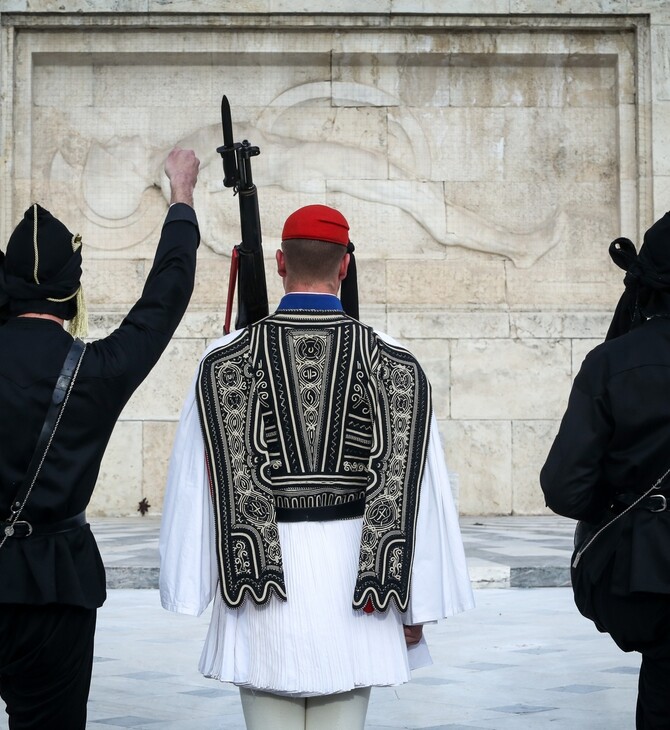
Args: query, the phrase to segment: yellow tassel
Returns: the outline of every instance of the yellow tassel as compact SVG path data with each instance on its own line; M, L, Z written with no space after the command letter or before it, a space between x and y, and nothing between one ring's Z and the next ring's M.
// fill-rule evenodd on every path
M64 298L47 298L50 302L64 302L76 297L77 314L68 322L67 327L68 332L75 338L85 338L88 334L88 313L81 283L76 292ZM71 245L73 252L77 251L82 245L82 240L79 233L73 236ZM38 269L36 264L35 271Z
M85 338L88 334L88 313L82 286L80 286L76 294L77 313L74 318L68 322L67 328L69 333L75 338Z

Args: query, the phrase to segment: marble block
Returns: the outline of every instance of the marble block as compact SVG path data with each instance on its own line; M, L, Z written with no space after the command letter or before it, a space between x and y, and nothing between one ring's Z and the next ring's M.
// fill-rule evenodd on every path
M142 421L119 421L115 427L103 459L95 489L87 510L89 516L105 516L109 515L128 516L135 514L142 496L143 468L143 452Z
M177 421L143 421L143 459L142 482L142 496L151 504L151 514L158 514L162 512L163 500L167 478L168 465L177 427Z
M539 475L556 433L558 426L556 421L544 421L538 420L524 421L518 420L513 423L512 430L512 513L522 515L551 514L550 510L545 506L543 494L540 487Z
M571 383L571 356L570 343L562 340L460 340L451 345L451 418L504 419L555 418L562 414L563 392Z
M443 424L444 442L448 468L458 474L458 499L460 513L465 515L482 514L510 514L512 510L512 470L511 425L510 421L452 420Z
M36 199L84 236L84 287L91 312L91 338L108 335L139 296L154 255L170 196L163 163L173 145L194 149L202 163L194 198L201 234L195 290L188 310L165 354L125 408L110 445L92 508L98 512L129 514L143 495L159 509L168 448L185 394L205 345L221 336L232 247L240 241L239 200L222 184L220 98L226 92L231 102L236 140L247 139L261 150L252 163L258 190L270 311L284 294L273 260L286 216L300 206L324 202L344 212L356 250L362 319L400 339L420 358L433 384L435 409L445 434L450 466L459 476L461 508L468 513L544 512L533 476L584 354L603 338L621 290L622 275L608 259L607 245L622 234L637 242L670 197L669 66L670 12L662 0L489 0L336 0L329 6L309 0L181 0L4 0L0 5L0 237L5 240L29 203Z
M174 420L178 418L188 389L195 375L200 358L204 351L206 344L204 340L187 340L173 339L149 375L132 396L120 417L125 420L135 419L152 421L163 420Z

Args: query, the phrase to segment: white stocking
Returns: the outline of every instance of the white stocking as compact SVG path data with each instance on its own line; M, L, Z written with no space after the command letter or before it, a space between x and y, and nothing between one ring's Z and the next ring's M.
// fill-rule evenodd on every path
M336 694L304 698L283 696L240 687L240 696L247 730L363 730L371 689L367 687Z
M305 730L363 730L365 721L370 694L370 687L356 688L348 692L307 698L306 703L306 713Z
M288 697L240 687L240 696L247 730L305 730L305 698L297 697Z

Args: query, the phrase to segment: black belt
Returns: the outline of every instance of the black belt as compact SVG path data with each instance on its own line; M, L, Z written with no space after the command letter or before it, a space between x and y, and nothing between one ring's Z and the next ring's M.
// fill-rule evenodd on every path
M670 511L670 499L664 494L658 493L647 496L641 499L639 494L631 493L617 494L615 499L619 504L629 508L646 510L650 512L659 512Z
M57 522L43 525L35 525L25 520L19 520L13 523L7 521L0 523L0 534L15 538L24 538L32 536L37 536L52 535L67 532L83 526L87 524L86 515L84 511L76 515Z
M356 518L363 516L365 508L365 500L362 498L355 501L334 505L315 507L276 507L276 521L281 522L326 521Z

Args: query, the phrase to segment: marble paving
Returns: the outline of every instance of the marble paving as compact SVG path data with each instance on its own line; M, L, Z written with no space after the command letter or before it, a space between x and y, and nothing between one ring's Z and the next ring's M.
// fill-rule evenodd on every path
M639 656L623 654L575 610L569 588L476 589L477 608L425 629L434 660L434 666L417 671L412 681L404 686L373 689L366 730L394 730L408 727L417 730L623 730L633 727ZM113 590L99 615L88 729L132 728L136 730L229 730L245 728L236 689L198 675L197 665L208 622L207 613L198 618L174 615L160 608L157 590ZM6 730L6 721L0 718L0 729Z
M475 587L493 587L498 588L519 587L570 586L569 567L575 521L553 516L537 516L529 517L511 516L507 517L461 517L461 527L471 579ZM109 588L156 588L158 584L158 535L161 518L148 516L143 518L98 518L91 520L92 528L98 541L107 570Z
M418 730L480 730L489 729L622 730L632 727L639 656L623 654L578 613L573 604L568 569L574 523L556 516L461 518L461 528L478 608L426 629L435 665L416 672L412 683L399 687L374 689L368 715L367 730L410 728ZM157 590L159 517L94 519L92 523L108 572L109 598L100 613L88 727L176 730L230 730L244 727L237 690L200 676L196 667L208 623L208 612L198 618L171 614L161 609ZM0 730L7 730L5 717L1 717Z

